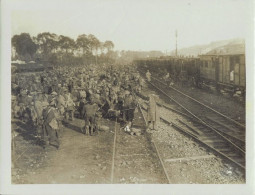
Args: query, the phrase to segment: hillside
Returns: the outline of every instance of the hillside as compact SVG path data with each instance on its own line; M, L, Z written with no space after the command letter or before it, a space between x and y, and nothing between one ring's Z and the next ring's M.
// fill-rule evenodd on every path
M233 54L240 53L245 53L245 43L244 39L232 39L228 40L225 40L212 42L208 44L202 45L198 45L186 48L179 49L178 51L178 55L189 56L196 56L202 54L220 54L235 53ZM175 55L175 51L173 51L172 50L171 55Z

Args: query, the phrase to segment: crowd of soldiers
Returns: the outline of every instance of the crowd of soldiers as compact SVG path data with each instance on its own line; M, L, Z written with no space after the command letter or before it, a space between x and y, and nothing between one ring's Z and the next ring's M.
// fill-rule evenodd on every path
M84 120L86 125L80 130L85 134L93 135L98 133L101 118L113 118L117 119L125 124L131 124L134 117L134 112L137 104L135 94L141 92L144 84L144 81L134 66L118 67L106 65L89 65L85 66L65 67L57 67L51 70L33 73L12 74L12 117L17 118L25 122L29 122L35 127L37 134L41 137L45 144L45 146L52 145L59 149L59 138L63 131L63 124L69 120L73 120L74 116Z

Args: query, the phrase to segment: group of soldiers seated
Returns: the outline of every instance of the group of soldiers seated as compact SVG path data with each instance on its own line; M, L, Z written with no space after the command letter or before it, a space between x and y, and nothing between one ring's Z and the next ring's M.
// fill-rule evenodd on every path
M144 84L144 81L133 66L123 67L111 67L104 65L83 65L85 66L67 67L57 67L50 71L33 73L19 74L13 73L12 80L12 114L13 118L18 118L25 122L29 122L33 124L39 136L43 139L45 146L52 145L59 149L59 138L62 134L64 125L70 120L74 120L74 117L79 118L85 121L85 126L80 129L84 134L95 135L100 127L101 118L116 119L124 124L132 122L136 105L135 94L141 92Z

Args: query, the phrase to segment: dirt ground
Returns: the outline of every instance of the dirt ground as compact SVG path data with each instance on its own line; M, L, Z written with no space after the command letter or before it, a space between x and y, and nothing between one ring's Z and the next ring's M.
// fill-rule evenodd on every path
M17 158L12 171L12 182L18 184L57 184L99 183L110 183L110 179L112 155L112 150L114 127L114 122L105 120L104 124L110 127L109 131L100 131L98 136L86 136L80 132L80 128L83 124L83 120L75 119L74 121L70 122L64 126L64 130L61 140L61 145L58 150L52 146L48 149L44 149L34 141L27 139L24 134L19 134L15 137L16 147L16 155L14 155L13 160ZM19 121L12 124L15 130L22 128ZM24 125L23 127L29 127Z

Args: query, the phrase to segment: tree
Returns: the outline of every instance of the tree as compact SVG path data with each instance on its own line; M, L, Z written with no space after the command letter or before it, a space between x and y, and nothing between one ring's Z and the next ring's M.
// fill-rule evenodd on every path
M51 53L56 53L58 48L58 42L59 38L58 35L57 35L53 33L46 32L38 34L36 38L38 46L39 46L39 53L42 53L44 60L48 60L51 55Z
M88 35L83 34L81 35L79 35L76 41L76 44L78 49L82 49L82 51L83 55L88 53L89 51L89 40L87 36Z
M97 65L98 50L100 47L100 41L93 35L89 34L88 36L89 44L90 51L93 56L93 53L95 53L95 60Z
M76 41L69 37L48 32L43 32L34 37L30 37L30 35L26 33L20 35L16 35L12 37L13 52L17 53L17 55L21 60L26 59L26 61L33 59L37 59L33 61L47 61L54 64L71 64L75 63L80 64L87 64L95 62L103 63L109 60L109 56L114 57L113 49L114 45L111 41L101 42L92 34L86 35L87 34L82 34L77 37ZM104 52L107 48L107 53Z
M37 46L33 41L28 33L21 33L23 34L13 36L12 40L12 44L16 51L19 56L22 56L25 61L29 61L34 59L34 54L35 54L37 50Z
M114 47L114 45L112 41L107 40L107 41L104 42L104 46L107 50L107 55L106 53L107 58L107 62L109 62L109 59L113 57L112 56L113 52L112 51Z
M110 51L113 50L114 46L113 42L108 40L104 42L104 46L107 50L108 53Z
M66 36L60 35L58 43L60 48L66 52L64 53L73 53L75 48L75 41L72 39Z
M93 50L94 52L95 50L96 54L100 46L100 42L94 35L90 34L88 36L89 43L89 47L92 54L93 54Z

